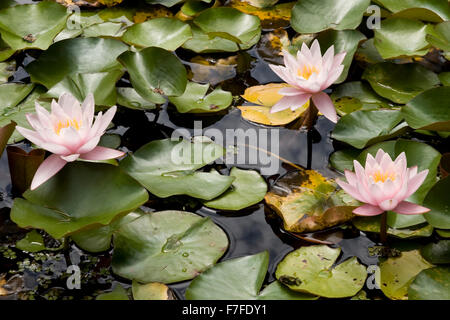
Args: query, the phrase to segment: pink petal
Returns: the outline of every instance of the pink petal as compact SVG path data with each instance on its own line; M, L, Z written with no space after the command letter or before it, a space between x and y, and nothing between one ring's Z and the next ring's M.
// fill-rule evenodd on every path
M404 201L397 205L398 206L391 211L393 211L397 213L407 215L422 214L430 211L431 210L427 208L410 202Z
M95 102L94 97L92 93L88 94L85 100L82 105L83 114L83 118L86 119L88 127L91 127L93 122L95 110Z
M344 70L344 66L342 65L340 66L339 66L334 69L332 69L328 75L328 77L324 84L321 86L321 90L325 90L326 89L330 86L339 78L343 71Z
M316 65L320 63L321 59L322 59L321 50L319 43L317 39L315 39L312 44L310 50L312 58L312 64Z
M67 162L72 162L78 159L80 155L81 154L70 154L72 155L62 156L60 157Z
M286 87L278 90L278 94L285 96L294 96L302 94L305 94L305 92L295 87Z
M336 183L346 192L351 196L357 200L362 202L366 202L366 200L360 193L357 188L347 183L346 183L339 179L336 179Z
M62 93L59 98L58 103L59 107L60 105L64 111L69 117L79 119L81 118L81 113L80 104L78 100L75 97L68 93Z
M113 159L121 157L126 154L124 152L113 149L100 146L97 146L91 151L80 156L82 159L95 161L98 160L104 160Z
M379 203L379 206L382 210L386 211L390 211L397 207L398 203L399 202L395 199L387 199L389 200L385 200Z
M337 122L337 116L335 108L333 103L330 98L326 93L322 92L315 94L312 97L313 101L317 108L324 116L330 120L335 123Z
M291 81L290 77L288 76L287 75L287 71L285 67L276 65L269 64L269 66L274 73L285 82L290 83Z
M85 154L93 150L98 144L102 136L98 135L89 140L76 151L77 153L81 154Z
M330 70L331 67L334 61L334 45L331 45L325 53L323 57L323 69L327 71Z
M373 216L378 215L384 212L383 210L376 206L374 206L369 204L365 204L359 207L352 211L357 215L364 216Z
M301 107L306 103L307 103L311 95L309 94L300 94L302 95L290 96L286 96L284 97L273 106L270 111L272 113L278 112L286 109L290 108L294 110Z
M356 185L357 181L356 174L348 170L344 170L344 173L347 180L350 185Z
M38 169L35 174L31 186L31 190L35 189L48 180L57 173L64 167L67 162L63 160L60 156L54 154L46 158L43 162Z
M110 107L106 113L102 116L101 115L100 124L97 133L98 134L102 135L107 128L108 126L111 122L116 112L117 108L116 106L112 106L114 107Z
M336 68L341 65L346 56L346 52L342 52L338 54L334 57L333 66L332 64L332 69Z
M405 195L405 198L407 198L416 192L417 190L422 184L426 178L428 173L428 169L422 171L408 180L407 185L407 191Z
M30 141L35 144L39 146L41 146L44 142L41 136L36 132L29 129L18 126L16 126L17 131L23 136Z
M308 60L306 61L312 61L313 59L312 55L310 50L306 44L307 43L303 43L301 48L301 52L303 56Z

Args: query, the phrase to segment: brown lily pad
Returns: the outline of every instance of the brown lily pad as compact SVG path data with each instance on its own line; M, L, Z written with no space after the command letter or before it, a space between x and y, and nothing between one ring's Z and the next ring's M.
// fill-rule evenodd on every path
M18 147L14 146L8 146L7 149L8 160L12 184L14 190L21 194L27 190L30 186L35 173L40 165L44 160L45 154L45 150L41 149L34 149L31 151L29 153Z
M5 148L7 144L9 139L14 131L17 124L13 121L11 121L11 123L7 125L0 128L0 156L2 155Z

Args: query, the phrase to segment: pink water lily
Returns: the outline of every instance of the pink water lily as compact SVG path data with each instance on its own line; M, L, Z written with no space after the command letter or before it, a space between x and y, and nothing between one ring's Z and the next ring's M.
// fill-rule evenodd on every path
M386 211L393 211L397 213L406 215L421 214L430 211L429 209L424 207L404 200L414 194L424 181L428 173L428 169L418 173L417 165L407 169L407 161L404 151L393 162L388 154L379 148L375 158L368 153L365 168L356 160L354 162L355 173L346 170L345 173L347 183L337 179L336 181L346 192L359 201L366 203L353 211L356 215L368 216L372 216L381 214Z
M123 156L123 152L101 146L97 146L101 137L116 113L116 106L111 107L104 115L100 112L94 120L95 107L95 103L93 95L89 94L82 105L71 95L67 93L61 95L58 101L53 100L51 106L51 114L36 102L36 114L26 114L27 120L35 131L17 126L16 129L27 139L38 146L52 153L40 166L35 174L31 186L32 190L36 188L45 182L58 172L69 162L73 162L79 158L87 160L105 160L117 158Z
M309 49L307 45L303 43L302 48L297 53L297 57L292 56L289 52L283 50L284 60L284 66L269 65L272 70L283 80L291 86L279 90L278 94L285 96L271 108L271 113L278 112L290 108L294 110L303 106L311 98L319 111L328 119L336 123L337 121L337 114L333 103L328 95L323 91L333 84L337 80L344 70L344 65L341 65L347 52L342 52L334 56L334 46L331 46L322 57L319 41L315 40Z

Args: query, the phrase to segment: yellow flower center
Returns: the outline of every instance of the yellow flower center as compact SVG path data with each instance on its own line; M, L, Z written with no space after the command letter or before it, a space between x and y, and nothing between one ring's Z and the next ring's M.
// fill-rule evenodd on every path
M305 65L302 70L300 67L298 70L298 74L301 78L302 77L307 80L310 78L313 73L319 74L317 73L319 72L315 66L307 66Z
M396 180L395 179L395 173L391 172L384 172L376 171L372 176L373 179L375 183L380 181L384 183L388 178L392 181Z
M71 127L77 130L79 130L81 126L81 121L79 122L75 119L71 119L73 120L60 121L56 124L55 129L56 134L59 135L61 130L65 128Z

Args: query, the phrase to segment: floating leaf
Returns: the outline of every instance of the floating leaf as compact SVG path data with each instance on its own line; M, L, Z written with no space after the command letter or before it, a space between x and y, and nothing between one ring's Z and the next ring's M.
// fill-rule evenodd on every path
M401 253L401 256L389 258L379 264L380 269L376 271L378 285L386 296L391 299L398 300L407 300L408 287L414 279L421 271L432 267L433 266L423 259L418 250L414 250Z
M167 7L171 7L179 3L187 1L185 0L145 0L147 3L152 4L159 4L163 5ZM208 3L209 3L213 0L196 0L198 1L202 1Z
M408 300L450 300L450 267L446 266L437 267L421 271L410 285L408 289Z
M27 152L20 148L15 146L8 146L7 148L8 162L12 185L15 191L21 194L27 190L30 186L35 173L41 164L44 160L45 156L45 150L41 149L34 149L29 152Z
M172 53L161 48L154 47L150 47L137 52L128 51L119 56L118 59L126 68L131 78L131 82L135 90L144 98L150 101L155 102L161 101L161 95L172 96L179 96L183 94L186 88L187 78L186 69L178 58Z
M115 22L103 22L105 23L95 24L84 29L82 33L83 37L107 37L118 38L122 36L125 32L125 28L123 23Z
M390 0L378 0L376 1L395 14L396 17L402 17L412 19L416 19L434 22L438 22L446 20L450 20L450 10L448 6L448 2L445 0L430 0L426 1L420 0L410 0L406 1Z
M231 185L235 178L204 172L195 171L224 155L224 149L210 140L189 142L185 140L176 140L167 139L153 141L142 147L131 156L121 162L121 167L130 175L142 184L152 193L159 197L163 198L175 195L185 194L197 198L208 200L215 198L227 190Z
M146 284L140 284L133 280L132 287L133 299L136 300L173 300L173 295L170 289L164 284L155 282Z
M450 72L443 72L438 75L439 79L444 86L450 86Z
M450 187L450 177L446 177L437 182L431 189L428 193L424 201L424 206L430 209L431 211L424 214L425 219L432 225L437 228L446 229L450 229L450 198L448 195L448 191Z
M435 264L446 264L450 263L450 240L441 240L436 243L430 243L421 248L420 251L421 255L429 262Z
M0 30L3 40L14 50L19 50L31 48L35 48L45 50L52 44L54 38L64 27L69 14L65 7L53 2L48 1L44 1L36 4L21 5L5 9L0 12Z
M348 170L352 171L353 169L353 162L358 156L361 153L360 150L355 149L351 148L353 149L346 149L337 151L332 154L329 161L331 166L337 170L343 172L345 171L343 170Z
M350 29L355 29L361 23L363 15L370 3L370 0L324 0L320 1L310 0L299 0L293 8L291 22L293 29L299 33L315 33L329 29L341 30Z
M344 116L340 119L332 133L332 137L337 140L345 142L354 147L360 149L364 147L399 135L405 132L407 128L406 123L402 122L402 114L400 110L358 110Z
M445 51L450 51L450 23L449 21L445 21L435 26L433 30L429 32L430 33L426 36L426 40L432 45L436 47Z
M260 19L255 16L243 13L233 8L223 7L219 7L217 8L211 8L204 11L193 20L195 24L211 37L219 37L230 40L237 43L240 49L246 50L258 42L261 34L261 30Z
M362 78L368 81L372 87L379 95L397 103L403 104L408 102L423 91L428 90L440 84L439 79L435 73L418 64L405 64L401 65L387 62L369 65L364 72Z
M12 49L9 45L0 38L0 61L3 61L11 57L16 51L17 50Z
M192 37L191 29L189 25L179 20L165 17L154 19L129 27L121 39L128 44L140 47L159 47L167 50L174 51L185 42Z
M0 127L0 158L2 154L7 144L9 139L14 131L16 126L16 123L11 121L11 123L6 125L2 127Z
M114 289L113 291L107 293L99 294L96 298L96 300L130 300L127 292L119 283Z
M212 200L204 202L204 205L211 208L223 210L240 210L255 204L263 200L267 190L267 184L258 172L251 170L243 170L235 167L231 169L230 176L235 178L230 189L218 197Z
M428 225L411 228L396 229L389 226L387 232L388 234L401 239L409 238L426 237L430 237L433 232L433 228L431 225L427 224ZM374 217L357 217L351 221L358 230L365 232L380 233L381 218L379 215Z
M335 54L340 53L345 51L346 55L342 63L344 65L344 69L339 78L334 83L342 83L347 77L350 66L353 60L354 55L357 49L360 42L366 38L362 33L356 30L344 30L340 31L332 30L327 30L327 31L320 33L317 38L320 44L322 53L325 53L329 47L334 46L334 50Z
M371 64L382 62L385 60L380 56L380 55L374 44L374 38L372 38L365 41L360 45L355 54L355 60L360 61Z
M100 163L74 162L66 165L60 172L38 188L24 193L24 199L16 198L11 213L11 219L21 227L32 227L44 230L57 239L91 225L107 225L118 215L132 211L147 201L148 193L131 178L115 166Z
M285 230L299 233L316 231L325 229L346 222L354 216L352 212L359 203L349 196L342 190L337 191L337 184L333 181L327 179L315 170L302 170L289 173L277 181L265 198L267 205L273 209L283 220Z
M425 38L430 27L420 21L401 18L391 18L381 21L381 29L376 29L375 32L374 44L378 51L384 59L390 59L402 56L416 56L424 55L427 53L429 45Z
M179 113L206 113L217 112L227 108L232 104L232 94L219 88L215 89L211 93L207 94L209 88L209 84L204 84L204 85L193 82L188 82L185 92L181 96L169 98L169 101L176 106Z
M142 110L148 110L155 109L156 107L155 103L147 100L137 93L135 89L130 87L117 87L117 103L122 106L133 109ZM164 103L166 99L161 99L160 103Z
M357 261L355 256L333 267L341 252L340 248L334 249L324 245L316 246L302 247L290 253L279 263L275 274L277 279L293 290L330 298L337 298L354 296L364 285L367 274L366 268Z
M211 268L194 279L189 286L186 292L186 299L191 300L310 300L318 298L311 295L299 293L290 290L276 280L260 291L267 273L269 261L269 253L265 251L254 255L237 258L222 262Z
M289 109L274 113L270 112L271 107L279 101L283 97L278 92L278 90L284 87L288 87L289 85L282 83L270 83L270 84L255 86L247 88L242 96L246 100L252 103L258 104L260 106L239 106L238 108L241 110L243 118L250 121L266 125L275 126L281 126L292 122L296 119L300 117L303 112L309 107L309 100L304 106L293 111Z
M161 211L147 214L121 227L114 235L114 251L112 263L113 271L119 276L145 283L151 282L172 283L191 279L211 266L224 254L228 246L228 239L224 231L213 223L210 218L205 218L189 212L177 211Z
M411 100L406 106L402 108L402 112L409 126L415 129L419 129L441 131L450 131L450 112L448 111L450 107L450 87L445 86L443 87L434 88L421 93Z
M442 154L441 160L439 166L439 171L442 177L443 178L444 178L450 175L450 154L449 152Z
M0 84L7 83L9 78L14 75L14 74L16 70L16 61L8 61L10 62L6 62L0 63Z
M60 41L54 44L47 50L35 61L29 64L26 68L29 73L33 82L41 83L48 88L52 87L69 75L80 73L92 73L107 72L112 70L121 68L116 59L121 53L127 50L127 46L118 40L97 38L77 38ZM55 60L59 64L55 68Z
M34 252L38 252L46 249L42 235L39 234L36 230L32 230L26 234L25 238L24 238L20 240L16 243L16 248L20 249L21 250L34 253Z
M191 28L193 37L185 42L182 47L189 50L199 53L224 52L235 52L239 50L239 48L236 42L220 37L209 37L208 34L203 31L198 27L193 25Z

